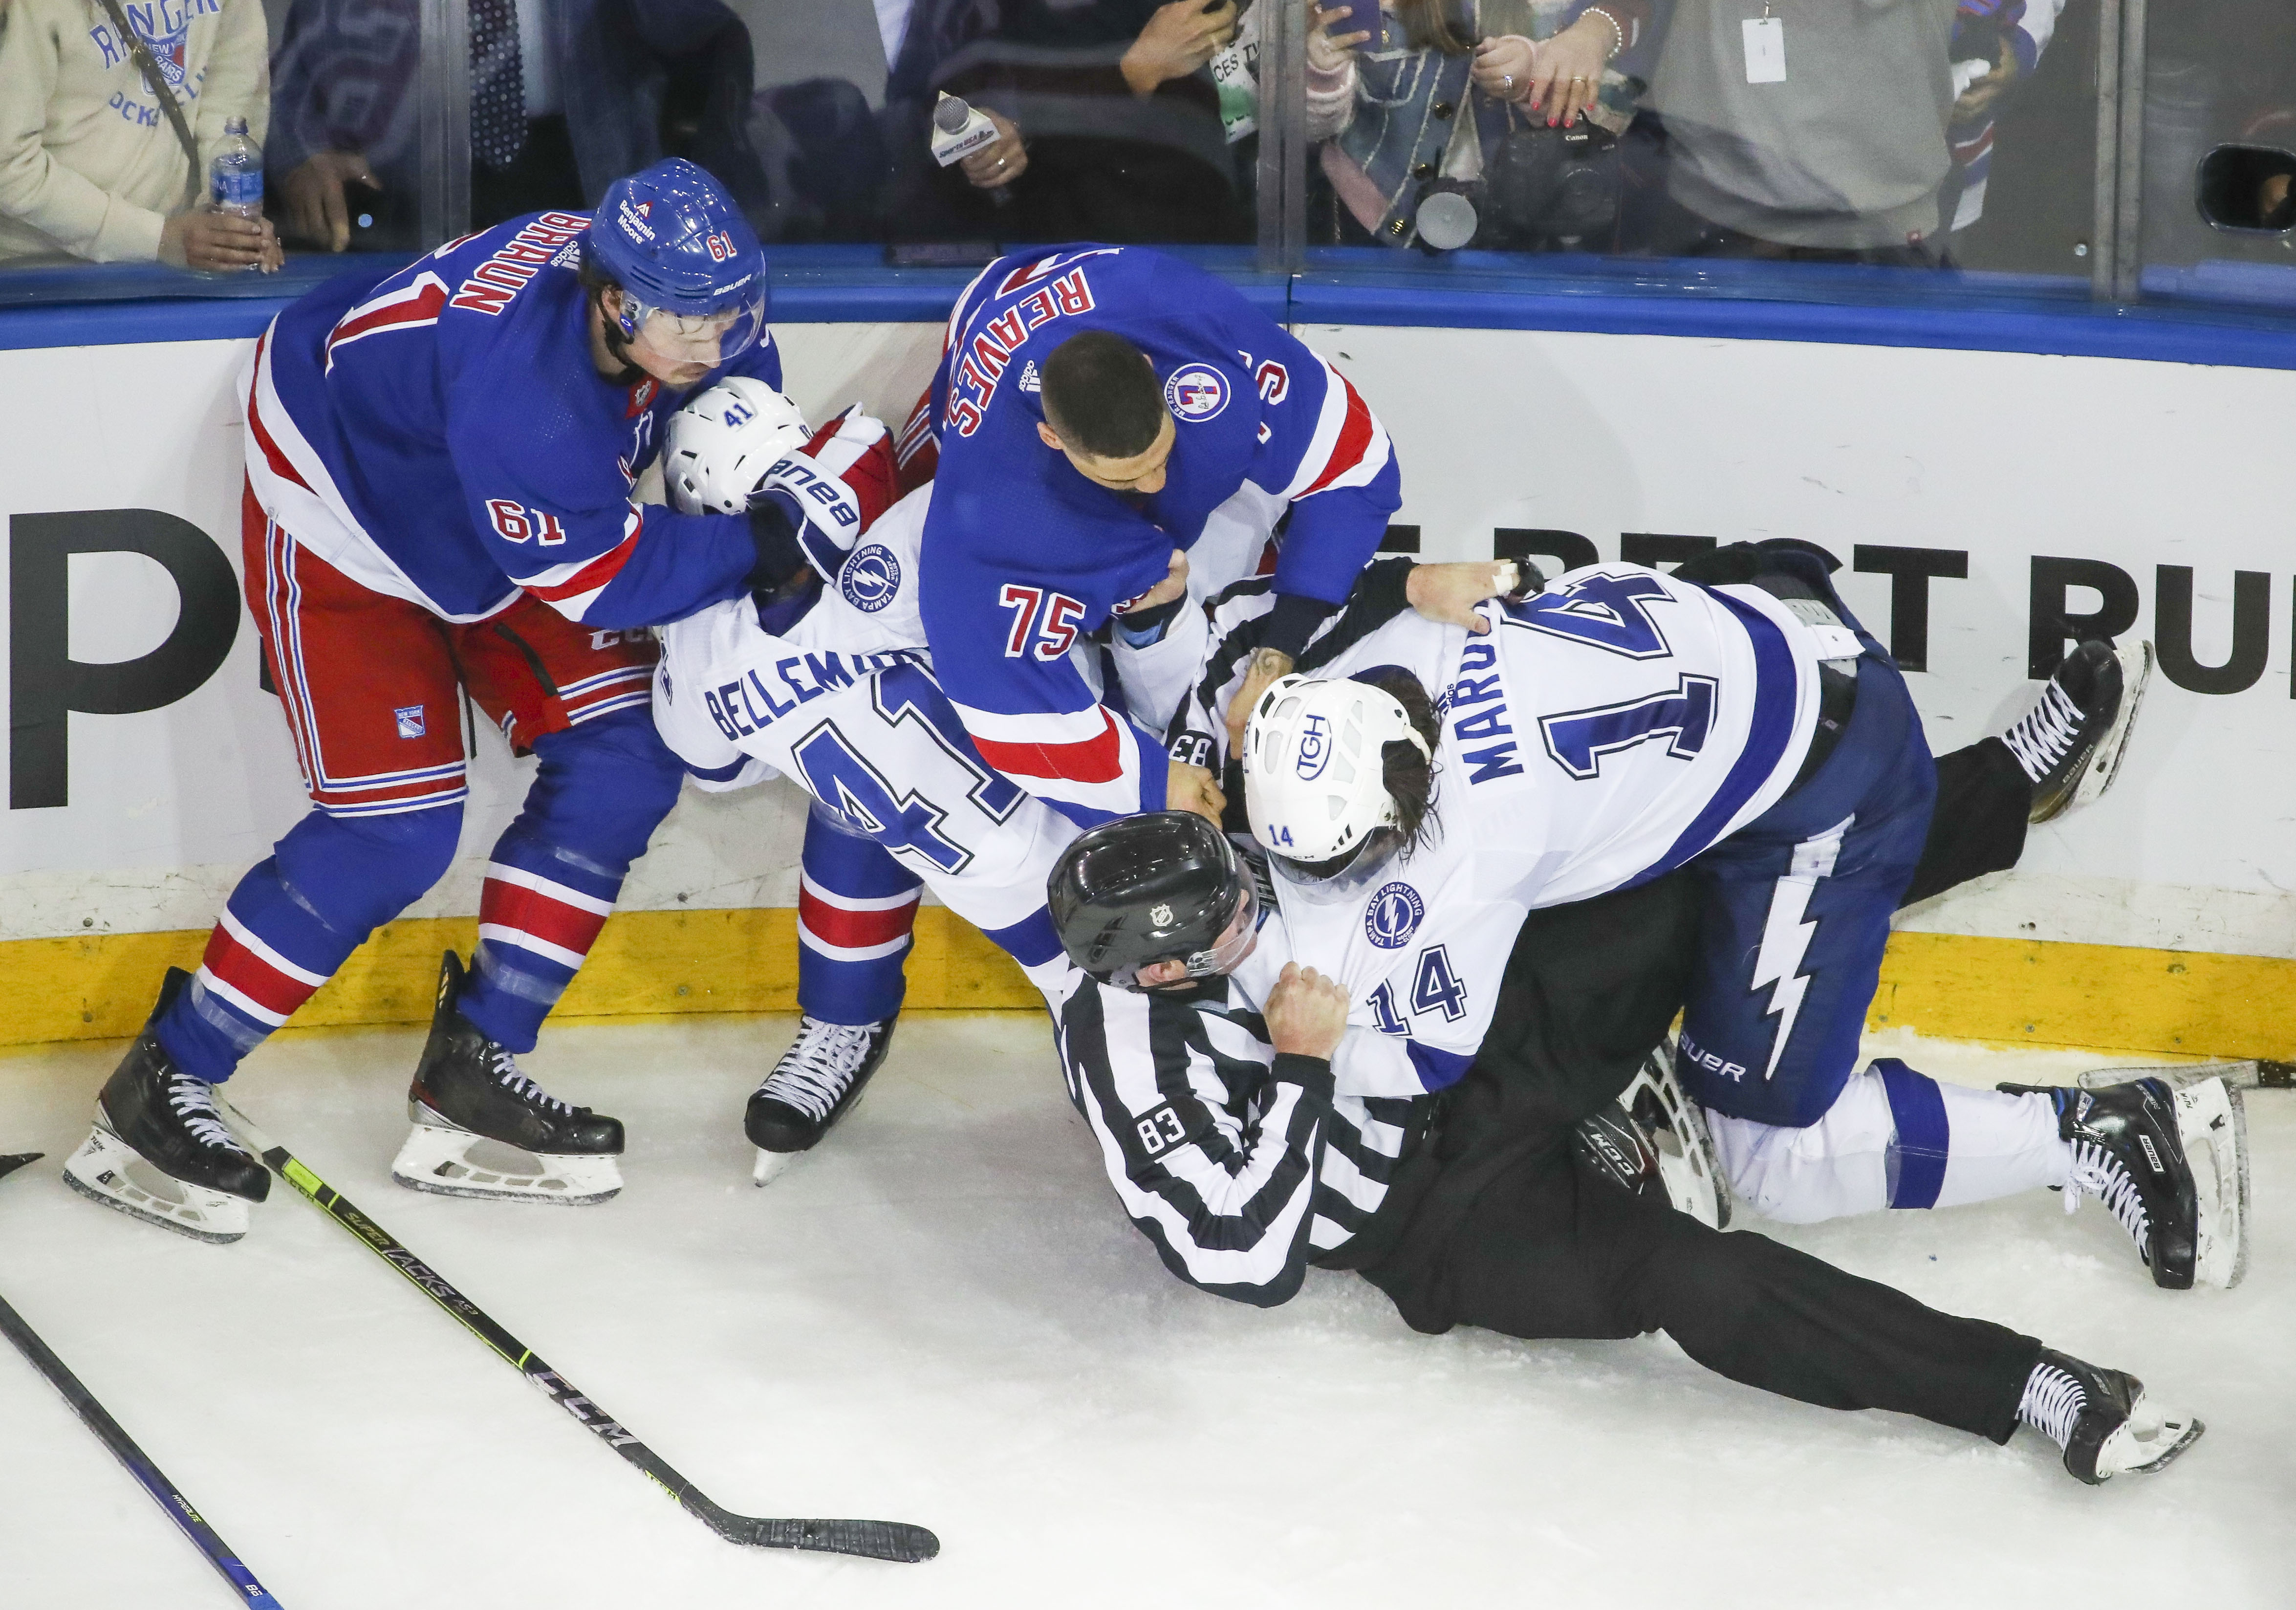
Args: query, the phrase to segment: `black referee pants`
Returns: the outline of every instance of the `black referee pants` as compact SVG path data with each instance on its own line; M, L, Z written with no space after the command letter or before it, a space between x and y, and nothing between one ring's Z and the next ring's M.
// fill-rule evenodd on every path
M1695 951L1702 901L1697 876L1686 871L1593 900L1530 914L1511 957L1490 1035L1423 1147L1402 1163L1382 1212L1333 1261L1354 1267L1390 1296L1413 1327L1436 1333L1464 1323L1524 1338L1622 1338L1663 1329L1695 1360L1733 1379L1824 1408L1894 1409L2005 1442L2040 1343L1993 1323L1948 1315L1753 1232L1719 1233L1672 1209L1654 1180L1635 1195L1574 1161L1570 1128L1616 1098L1681 1006ZM2004 747L1990 741L1939 759L1939 816L1908 899L2013 864L2022 842L2030 789Z

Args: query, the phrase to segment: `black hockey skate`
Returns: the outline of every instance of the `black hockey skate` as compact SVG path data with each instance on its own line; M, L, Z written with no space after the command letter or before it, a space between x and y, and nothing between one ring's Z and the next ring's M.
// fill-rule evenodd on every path
M1674 1072L1676 1048L1671 1037L1649 1054L1617 1100L1628 1111L1656 1159L1660 1179L1674 1207L1716 1228L1726 1228L1731 1219L1732 1197L1718 1169L1710 1133L1700 1108L1685 1097Z
M2112 785L2126 751L2128 736L2149 680L2154 654L2148 641L2118 651L2108 641L2092 640L2079 644L2052 675L2039 702L2002 736L2034 784L2029 820L2038 825L2094 801Z
M2186 1290L2194 1284L2204 1232L2200 1196L2182 1132L2177 1094L2162 1078L2144 1078L2095 1090L2001 1084L2004 1093L2048 1095L2057 1109L2061 1137L2072 1149L2074 1171L2065 1189L2068 1212L2084 1195L2095 1196L2112 1211L2132 1238L2159 1287Z
M414 1128L392 1164L393 1178L403 1187L446 1195L584 1205L606 1201L622 1188L617 1158L625 1146L621 1122L552 1097L518 1068L513 1054L490 1039L456 1009L466 975L457 955L448 950L443 959L433 1023L409 1091L409 1116Z
M808 1015L801 1018L799 1036L748 1101L744 1117L744 1133L758 1151L753 1179L760 1187L777 1176L795 1155L815 1146L855 1104L888 1053L897 1018L866 1025L832 1025Z
M2149 1400L2142 1380L2123 1372L2095 1367L2046 1347L2027 1384L2019 1418L2051 1437L2062 1450L2065 1470L2085 1483L2098 1485L2119 1474L2157 1472L2192 1445L2204 1433L2204 1424L2192 1416L2161 1409Z
M152 1028L191 978L180 968L169 968L146 1024L100 1093L92 1134L63 1167L67 1184L89 1198L200 1240L222 1244L242 1238L249 1225L248 1205L266 1200L269 1171L241 1145L217 1113L209 1084L174 1066ZM152 1191L131 1177L138 1161L167 1178Z

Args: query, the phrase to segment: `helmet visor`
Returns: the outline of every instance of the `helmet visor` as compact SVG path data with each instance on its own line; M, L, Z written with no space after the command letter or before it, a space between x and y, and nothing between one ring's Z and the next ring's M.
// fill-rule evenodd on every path
M1260 908L1255 881L1247 875L1242 881L1242 898L1235 914L1211 947L1169 959L1182 961L1185 967L1185 980L1192 981L1225 974L1241 964L1256 947ZM1182 980L1168 980L1157 986L1144 985L1137 981L1140 968L1159 964L1145 963L1113 970L1106 981L1120 988L1136 990L1151 988L1168 988Z
M1334 866L1331 863L1304 863L1270 853L1268 860L1275 876L1293 891L1312 904L1325 905L1353 901L1377 879L1406 842L1401 832L1394 826L1380 826L1366 835L1357 850Z
M743 298L703 313L682 313L635 301L630 302L631 341L672 365L698 364L712 369L729 362L756 343L765 329L766 295L761 289L755 296Z

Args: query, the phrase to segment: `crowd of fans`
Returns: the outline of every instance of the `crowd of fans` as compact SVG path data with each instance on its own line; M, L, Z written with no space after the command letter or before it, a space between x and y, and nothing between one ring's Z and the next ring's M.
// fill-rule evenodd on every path
M467 94L471 226L543 207L589 208L610 180L669 153L692 157L727 185L769 241L958 243L1090 238L1119 242L1246 242L1254 238L1261 32L1281 4L1301 6L1310 244L1827 259L1918 267L1950 262L1953 237L1983 216L1997 118L2039 69L2068 0L820 0L793 9L728 0L468 0L467 82L424 82L421 0L0 0L0 259L153 260L212 271L275 266L282 251L408 250L423 241L426 164L438 162L440 97ZM2244 16L2281 0L2211 0L2166 25L2153 91L2152 236L2193 235L2184 165L2218 141L2296 127L2296 83L2259 84ZM266 216L236 216L210 203L207 174L235 118L264 153ZM933 115L947 95L964 99L995 131L945 166L934 154ZM2018 160L2064 163L2033 140Z

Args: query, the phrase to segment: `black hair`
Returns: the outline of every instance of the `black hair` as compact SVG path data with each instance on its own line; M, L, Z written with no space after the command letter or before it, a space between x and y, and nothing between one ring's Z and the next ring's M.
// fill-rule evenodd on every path
M1041 397L1047 422L1067 446L1096 458L1124 460L1149 451L1161 431L1167 412L1152 364L1138 348L1114 333L1095 330L1074 334L1056 347L1043 365Z
M603 337L610 356L622 366L619 373L606 378L614 385L632 385L645 378L647 374L632 360L629 352L629 337L624 334L619 321L603 308L603 293L610 289L620 292L626 300L629 292L602 268L586 251L580 257L578 278L589 305L597 308L603 321Z

